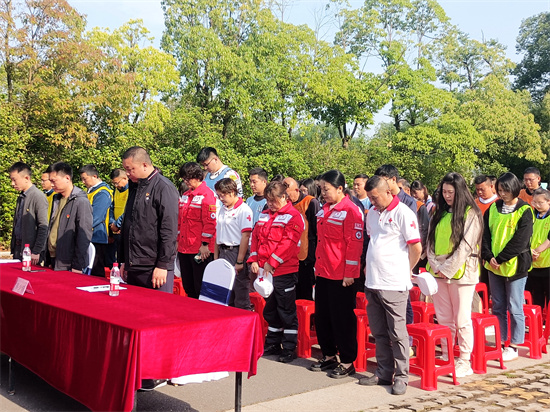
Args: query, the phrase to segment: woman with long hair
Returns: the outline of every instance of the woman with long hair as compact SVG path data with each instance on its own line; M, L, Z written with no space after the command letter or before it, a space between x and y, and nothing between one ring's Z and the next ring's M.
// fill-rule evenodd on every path
M355 296L354 280L359 277L360 261L363 244L363 218L361 210L351 201L347 189L344 175L339 170L330 170L322 175L320 180L321 194L325 203L317 215L317 231L318 239L315 268L316 277L315 296L315 321L318 340L324 357L309 367L313 371L331 370L329 376L333 378L342 378L355 372L353 363L357 355ZM340 358L339 363L336 357L338 353Z
M456 377L465 377L473 373L470 363L470 358L473 346L473 331L471 319L471 309L475 287L479 280L479 254L483 225L482 215L463 177L459 173L451 172L444 176L438 187L440 194L435 212L429 227L427 247L428 269L434 276L438 284L438 292L433 297L438 323L450 327L452 334L452 343L458 337L460 352L456 365ZM448 347L448 356L452 356L453 349Z
M508 172L501 175L497 180L495 187L500 198L491 205L484 214L484 226L482 246L482 257L485 262L484 266L488 270L490 287L493 304L493 313L499 319L499 323L503 345L508 339L508 312L510 316L511 345L503 348L503 361L510 361L518 358L517 345L523 344L525 335L525 319L523 310L524 292L527 278L532 262L531 247L530 243L533 232L534 218L533 210L528 203L519 198L521 184L518 178L513 174Z

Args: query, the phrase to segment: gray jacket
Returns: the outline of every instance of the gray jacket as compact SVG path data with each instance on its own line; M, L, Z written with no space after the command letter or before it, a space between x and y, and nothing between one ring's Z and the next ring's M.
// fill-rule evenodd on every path
M91 241L92 233L92 208L86 194L79 187L74 187L62 211L61 212L57 238L56 253L54 270L65 270L70 271L71 269L84 270L88 265L88 248ZM53 199L50 229L53 223L53 218L56 214L62 194L56 193Z
M48 202L44 193L33 184L25 193L25 199L23 205L23 211L21 221L21 235L20 244L15 238L15 229L12 233L11 242L11 249L14 259L21 259L22 254L25 244L29 244L32 254L42 255L45 250L48 230ZM15 225L15 216L14 218L14 227Z

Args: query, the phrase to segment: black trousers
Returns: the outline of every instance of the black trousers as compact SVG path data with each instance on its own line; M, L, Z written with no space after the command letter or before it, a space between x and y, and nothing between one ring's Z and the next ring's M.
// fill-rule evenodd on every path
M210 263L213 259L213 253L207 259L200 263L195 262L194 258L197 254L184 254L178 252L178 256L183 287L188 296L197 299L199 298L204 271L208 263Z
M264 318L268 324L268 330L265 343L266 346L282 344L283 349L294 351L297 345L298 323L296 308L296 286L298 273L293 273L273 277L274 292L266 299L266 303L263 314Z
M104 278L105 276L106 257L107 252L108 244L93 243L95 250L95 257L91 271L91 275Z
M302 299L313 300L312 296L313 286L315 282L314 263L305 261L300 261L299 264L298 276L298 280L296 292L296 299Z
M250 300L249 290L250 278L248 268L246 261L248 258L248 253L243 260L245 262L242 271L237 271L229 303L228 305L247 310L252 310L252 306ZM230 248L219 245L219 255L218 257L226 260L233 266L236 264L239 250L239 246L237 246Z
M534 305L539 305L543 309L546 307L545 304L547 305L550 297L550 268L533 268L529 273L526 284L525 290L530 291L532 296Z
M124 268L127 272L127 282L129 285L133 285L157 290L168 293L173 293L174 270L168 270L167 274L166 283L159 288L153 288L152 281L152 277L155 266L134 266L132 267Z
M324 356L333 356L339 353L341 363L351 363L356 359L357 353L357 341L356 337L357 323L356 317L354 312L355 306L355 288L351 285L345 288L342 284L342 280L332 280L318 276L316 280L315 301L315 322L318 341Z

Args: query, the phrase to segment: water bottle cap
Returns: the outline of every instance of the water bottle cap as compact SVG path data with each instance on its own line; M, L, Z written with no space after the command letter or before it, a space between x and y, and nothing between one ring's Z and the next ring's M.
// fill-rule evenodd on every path
M30 247L30 244L25 244L25 247Z
M113 265L113 267L118 267L118 263L116 262L114 262Z

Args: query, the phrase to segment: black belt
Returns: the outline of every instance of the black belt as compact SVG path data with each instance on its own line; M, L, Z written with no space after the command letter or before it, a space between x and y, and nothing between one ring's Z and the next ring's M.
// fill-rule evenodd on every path
M221 249L231 250L239 248L239 246L229 246L224 244L220 244L217 246Z

